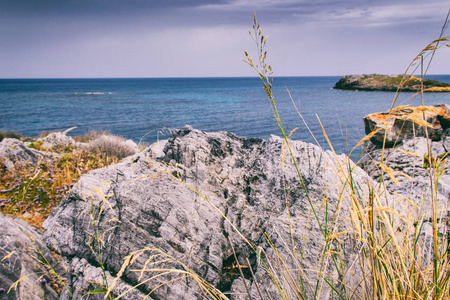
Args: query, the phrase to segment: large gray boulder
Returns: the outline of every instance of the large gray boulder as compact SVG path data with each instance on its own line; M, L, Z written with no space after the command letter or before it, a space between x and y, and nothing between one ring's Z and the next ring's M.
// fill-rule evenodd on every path
M381 193L385 190L397 199L391 203L391 207L396 207L401 203L412 203L408 215L411 237L419 233L419 238L417 243L421 248L421 261L423 265L431 264L433 257L433 224L432 211L437 212L437 233L440 240L444 241L448 239L448 220L450 216L449 200L450 196L450 164L447 149L450 149L450 141L432 141L422 137L416 137L408 140L404 140L393 148L381 149L375 145L370 143L366 149L366 154L360 163L379 186L373 191ZM431 150L431 159L429 155L428 146Z
M345 253L342 263L348 279L354 273L356 282L360 282L361 274L355 259L354 240L343 235L331 240L326 247L322 231L329 230L336 234L349 229L351 200L349 196L348 166L352 167L353 187L359 189L360 197L368 197L367 182L371 180L363 170L349 162L345 156L335 156L313 145L299 141L292 141L291 146L308 194L304 189L281 138L273 136L267 141L253 138L241 138L227 132L205 133L186 126L168 140L162 153L161 145L150 147L116 165L92 171L82 176L70 193L52 213L44 224L46 241L49 247L71 260L72 274L78 274L68 281L74 293L87 292L106 285L102 276L95 276L85 270L96 270L99 275L103 263L107 278L121 273L122 264L130 253L141 253L125 270L113 291L115 297L124 291L124 286L141 284L134 291L150 296L154 299L201 299L205 294L196 281L181 274L171 273L145 281L158 273L135 271L154 268L190 270L219 290L232 299L248 299L246 286L253 297L258 298L258 287L265 296L269 293L273 299L282 299L265 266L273 265L275 274L286 284L283 288L288 296L295 297L288 278L283 280L283 271L289 270L294 281L300 283L298 268L304 266L304 276L310 279L311 289L306 285L306 294L311 296L316 285L317 271L323 265L323 272L337 279L338 275L332 263L332 251ZM320 278L319 299L331 298L331 289ZM240 277L229 240L233 246L240 264L244 266L244 280ZM126 294L123 299L141 299L135 294ZM334 283L336 290L343 290L338 279ZM321 230L311 208L313 207L321 223ZM285 266L277 269L281 257L285 262ZM101 242L96 242L95 232ZM107 285L114 285L111 278ZM290 245L295 245L295 254Z
M58 299L61 285L52 275L47 265L42 264L43 258L37 249L39 249L48 261L57 271L61 276L65 275L63 269L59 266L57 261L47 248L42 237L42 233L37 230L22 220L9 218L0 213L0 287L6 291L0 292L0 299L5 300L25 300ZM22 278L23 278L17 285L8 292L11 286Z

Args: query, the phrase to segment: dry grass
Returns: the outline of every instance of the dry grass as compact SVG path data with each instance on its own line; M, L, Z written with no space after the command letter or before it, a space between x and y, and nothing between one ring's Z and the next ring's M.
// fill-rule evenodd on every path
M93 131L88 131L86 134L75 136L74 139L76 142L87 143L100 137L104 135L110 135L110 133L108 131L104 130L91 130Z
M437 202L437 183L445 167L445 160L441 160L429 169L431 199L406 199L387 194L383 179L378 183L369 184L370 193L368 198L360 197L364 193L353 183L351 163L347 164L347 176L348 186L343 191L353 200L350 209L351 235L346 238L353 238L358 246L354 250L360 253L359 264L363 273L356 285L346 280L347 270L338 264L333 265L339 277L333 278L326 274L322 268L315 270L326 284L319 279L315 282L311 282L310 278L301 273L301 280L316 287L314 299L318 294L317 287L323 287L327 285L336 292L336 296L342 299L356 298L365 299L447 299L450 283L450 266L448 262L448 232L446 208ZM261 79L279 127L295 165L295 160L290 149L289 140L284 131L272 92L271 81L268 77L273 69L265 63L267 53L264 49L267 39L262 33L255 17L253 37L258 46L258 61L254 62L246 52L245 62L255 69ZM423 70L428 68L423 59L425 57L432 59L436 50L450 38L442 36L448 23L447 17L441 36L423 49L407 69L418 70L417 64L419 60ZM333 230L323 232L324 251L319 253L325 262L327 258L327 251L335 238L346 231L330 235ZM301 284L293 285L290 280L295 276L272 276L275 286L290 286L294 289ZM396 110L394 106L403 85L413 76L405 74L393 102L390 113L394 114ZM425 113L414 116L410 121L427 126ZM301 257L295 254L295 249L291 248L292 258L297 265L302 266ZM293 298L305 299L308 295L298 288ZM379 164L395 183L395 177L388 166ZM312 219L322 229L321 220L311 204L314 215ZM430 212L422 210L425 201L431 202ZM333 286L340 281L343 285L343 290L339 291ZM290 295L286 294L280 289L282 299L293 299ZM342 252L338 254L338 260L344 261L344 255L350 255ZM276 274L281 272L271 267L267 272ZM284 269L281 274L289 274L293 271ZM346 167L337 158L336 162L342 167ZM322 131L332 150L325 131ZM384 201L389 195L391 203ZM307 198L310 203L316 200ZM299 172L299 180L303 180ZM305 187L306 196L309 193ZM340 213L337 208L335 214Z
M362 188L357 186L353 177L354 165L348 160L343 162L334 151L329 159L334 161L342 192L335 207L329 207L328 199L311 199L291 150L289 137L284 130L272 91L271 66L266 63L267 54L265 47L267 41L255 16L252 35L257 46L257 62L245 51L245 62L255 69L262 81L277 123L284 140L285 156L280 163L281 168L291 158L311 209L309 222L320 228L322 248L317 257L319 264L315 266L304 265L303 252L309 245L305 244L298 250L294 244L293 228L298 225L292 222L287 208L291 240L284 240L284 255L275 246L268 234L262 232L273 253L266 253L250 242L218 208L214 207L239 236L254 250L260 263L278 291L280 299L319 299L329 290L335 299L448 299L450 276L447 212L437 200L437 184L446 166L446 160L434 160L429 169L430 182L429 191L430 198L410 198L387 192L383 175L378 183L368 180L366 189L370 193L364 193ZM32 183L36 191L43 192L37 187L45 183L54 184L57 174L70 175L69 181L75 181L84 171L112 161L103 158L98 149L117 159L127 150L117 146L117 140L110 145L110 140L101 135L94 135L90 140L93 146L86 152L75 152L63 157L57 164L32 169L22 174L23 180L16 182L13 176L4 180L9 200L2 208L14 213L33 211L33 206L26 200L36 194L28 195ZM140 273L140 282L132 290L148 282L171 276L170 280L157 285L155 289L178 280L190 278L200 286L204 293L198 297L208 299L228 299L225 295L209 284L179 260L156 248L146 248L128 255L116 277L116 282L99 291L111 298L117 280L142 256L149 257L141 268L130 271ZM435 51L450 38L441 36L431 43L416 57L404 75L405 81L410 77L408 70L418 70L417 63L427 69L422 57L432 58ZM96 215L92 209L92 218L95 241L98 246L97 261L104 271L101 253L103 241L96 225ZM340 221L344 198L351 200L345 226ZM395 182L395 175L382 158L383 164L376 162L386 175ZM355 243L350 252L346 252L341 246L344 239L350 239ZM359 278L351 277L349 270L356 267L360 270ZM343 264L352 255L356 255L356 259L351 266ZM260 299L270 299L260 292L258 283L253 275L254 283L258 289ZM414 116L414 122L420 124L424 122L424 116ZM393 101L391 111L395 112L395 103L402 86L400 82L400 88ZM211 205L207 198L185 183L193 191ZM363 146L370 137L366 137L358 144ZM49 199L46 208L56 204ZM237 263L237 268L240 274L243 266ZM324 130L324 137L333 149ZM175 181L180 179L167 172ZM430 208L426 209L425 202L430 203ZM38 176L47 168L42 178ZM115 297L121 299L126 293ZM318 209L318 202L323 209Z
M135 144L130 140L120 137L112 135L101 135L89 141L87 145L87 150L90 152L95 153L99 156L101 156L103 160L108 161L111 163L116 162L124 158L134 154L139 150Z
M89 144L87 148L73 149L64 149L59 158L50 159L50 158L43 159L35 165L17 163L12 170L0 169L0 211L8 216L23 217L27 222L39 228L50 213L68 193L71 188L78 180L81 175L91 170L101 168L118 162L125 157L135 153L133 147L126 143L125 139L113 136L100 135ZM30 147L41 150L41 143L35 141L30 144Z
M336 173L342 185L342 193L335 207L329 207L328 198L314 200L310 197L290 147L290 140L283 127L272 91L271 66L266 63L267 54L265 47L267 41L255 17L251 34L257 46L257 60L253 60L246 51L244 61L254 69L260 77L284 141L285 155L280 163L282 168L286 161L291 158L306 195L305 201L310 203L311 214L308 222L321 229L321 242L323 246L317 256L319 264L315 267L305 264L302 252L309 246L305 243L300 250L294 244L293 228L298 225L292 223L288 212L289 227L292 241L284 240L284 252L275 246L268 234L261 232L272 249L272 254L264 252L248 240L221 211L214 207L239 236L256 252L258 263L262 265L278 292L277 299L319 299L330 290L333 298L346 299L447 299L450 285L449 245L447 240L448 234L448 220L443 207L437 201L437 183L445 166L445 160L438 160L429 168L431 199L423 198L410 198L387 192L383 177L380 182L368 181L364 191L354 182L353 173L356 166L349 161L342 161L334 151L330 159L335 159ZM118 277L128 268L132 266L137 257L145 252L152 252L152 260L147 262L150 267L135 271L142 273L138 286L168 274L176 274L175 278L155 287L156 288L187 276L196 280L205 293L203 297L209 299L226 299L223 294L215 290L196 274L184 267L182 263L158 249L148 248L131 254L126 258ZM424 67L423 57L427 55L432 57L439 44L450 39L441 37L426 47L412 63L408 70L412 69L419 57ZM344 198L351 199L346 226L339 222ZM388 165L375 162L394 183L396 176ZM341 247L342 240L353 240L354 247L348 253ZM415 115L411 121L417 124L425 124L425 115ZM259 299L270 299L269 295L260 292L259 285L253 275L254 283L258 289ZM353 254L357 257L350 266L344 264ZM391 112L395 113L395 102L401 90L400 88L392 103ZM360 270L359 276L352 277L350 269ZM357 146L364 146L370 138L368 135ZM192 190L209 203L208 199L185 183ZM332 150L333 148L324 129L324 137ZM432 205L428 211L424 209L426 200ZM406 82L412 76L406 72L404 76ZM174 262L173 267L167 267L166 261ZM237 261L237 268L242 277L241 266ZM246 285L248 299L253 299ZM317 203L321 203L322 209L318 209ZM113 283L109 292L114 289Z

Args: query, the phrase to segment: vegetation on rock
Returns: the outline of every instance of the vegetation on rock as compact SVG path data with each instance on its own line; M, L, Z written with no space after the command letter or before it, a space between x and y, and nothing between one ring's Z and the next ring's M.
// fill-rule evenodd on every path
M255 16L252 35L257 45L257 59L253 60L247 52L245 61L256 70L261 79L283 138L273 137L268 141L239 138L231 134L207 134L185 127L169 139L164 155L154 156L151 147L120 164L85 174L45 223L47 244L69 260L73 280L67 284L67 292L74 291L72 299L90 296L94 299L114 298L197 299L428 299L447 299L450 282L448 202L448 163L445 156L433 157L431 151L443 150L428 138L428 126L424 126L426 137L390 151L383 148L375 153L368 153L368 170L376 181L345 156L322 148L290 139L284 130L272 91L271 68L266 62L266 40ZM450 40L441 36L421 52L418 58L437 49L439 42ZM415 171L425 153L430 158L427 168ZM403 156L396 156L398 151L405 156L413 156L412 166L398 166L405 161ZM423 114L408 114L415 124L425 122ZM34 178L29 178L18 186L26 190ZM396 90L409 80L414 81L413 77L403 76ZM369 133L357 146L364 145L371 137ZM399 112L392 108L387 115ZM42 172L33 170L36 177ZM329 141L324 129L324 138Z
M44 154L52 153L56 155L41 156L37 163L14 161L13 168L6 168L3 163L7 158L0 160L0 187L0 212L8 216L21 217L32 225L39 227L50 213L68 193L71 188L81 175L91 170L101 168L118 162L125 157L134 154L136 150L133 145L127 144L125 139L105 133L97 134L90 133L86 136L78 137L74 139L86 141L85 145L79 147L74 146L75 142L70 137L71 143L63 145L59 144L54 147L47 148L43 147L42 139L32 140L26 137L28 148L39 150ZM14 137L21 136L14 133Z
M345 90L372 91L381 91L396 92L400 89L405 92L417 92L422 90L422 79L415 76L389 75L370 74L372 75L348 75L343 77L335 84L334 89ZM423 92L450 92L450 84L428 79L423 79Z

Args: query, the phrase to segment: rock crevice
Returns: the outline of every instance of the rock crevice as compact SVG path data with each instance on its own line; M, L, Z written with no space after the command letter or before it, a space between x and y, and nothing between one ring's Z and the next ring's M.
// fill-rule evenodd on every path
M73 259L92 261L96 256L90 248L97 249L89 238L93 229L90 214L92 201L95 212L102 212L96 223L106 242L102 254L110 274L117 274L126 256L143 248L158 249L180 261L174 265L163 263L166 267L181 267L181 262L223 292L240 291L242 295L246 295L238 276L233 275L237 270L233 265L233 252L228 237L232 243L241 265L252 268L256 279L275 300L280 296L263 267L255 261L258 248L269 256L276 256L271 245L277 247L279 254L288 259L290 255L285 243L292 231L293 239L300 247L308 245L304 250L305 263L315 267L320 262L317 255L325 243L319 228L308 220L311 216L311 203L319 213L321 222L326 222L321 203L325 198L329 202L328 213L332 215L339 205L349 205L350 199L340 195L346 184L345 179L336 175L339 167L334 156L313 145L298 141L292 141L293 152L308 190L309 200L306 195L290 158L282 159L286 154L281 138L273 136L268 140L242 138L226 132L205 133L186 126L168 140L162 152L152 147L127 159L122 163L102 169L95 170L83 175L70 194L44 223L46 239L48 246ZM197 299L203 292L192 279L186 278L161 287L152 293L155 299ZM174 278L172 273L141 285L141 292L149 292L158 285ZM356 166L352 175L362 187L366 186L367 174ZM123 275L124 282L136 285L139 281L139 275L127 269ZM154 252L149 251L134 262L134 268L143 267ZM257 293L256 284L249 276L247 280L252 293ZM343 225L348 215L348 211L342 210L339 217ZM247 296L227 294L233 299L243 299ZM84 275L80 274L77 288L83 281ZM124 175L117 181L118 169ZM291 214L290 221L287 216L287 203ZM289 261L290 267L295 268L295 261ZM325 288L324 295L328 295L332 290ZM346 157L339 155L339 160L346 161ZM251 261L252 266L247 266L247 259ZM313 271L308 276L316 276ZM245 242L240 234L251 244ZM289 222L296 225L291 228Z

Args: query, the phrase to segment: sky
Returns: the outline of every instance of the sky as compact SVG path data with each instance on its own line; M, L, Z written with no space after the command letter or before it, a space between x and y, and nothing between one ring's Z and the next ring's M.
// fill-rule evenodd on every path
M267 62L273 66L275 76L316 76L377 73L384 74L402 74L414 58L428 43L439 37L450 5L449 0L215 0L0 0L0 78L89 78L130 77L200 77L255 76L255 71L241 61L246 49L254 58L256 47L248 32L252 25L254 12L267 38ZM428 74L450 74L450 47L444 46L437 51Z

